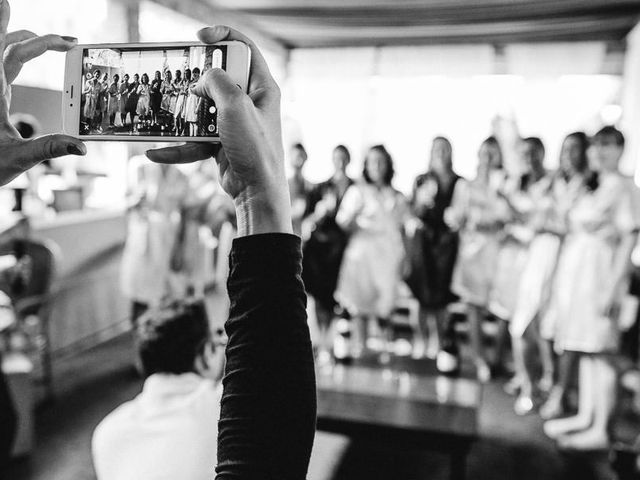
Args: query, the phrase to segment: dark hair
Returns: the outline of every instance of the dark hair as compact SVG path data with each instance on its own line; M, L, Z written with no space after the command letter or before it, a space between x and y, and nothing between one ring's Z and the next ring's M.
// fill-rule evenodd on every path
M338 145L334 148L334 152L336 151L340 151L346 156L349 161L351 157L350 154L350 153L347 147L341 144L339 145Z
M204 303L200 301L179 301L145 313L138 320L138 326L136 334L137 346L145 375L149 376L156 373L164 373L179 374L193 371L195 359L202 353L207 342L211 337L208 319Z
M305 157L307 154L306 150L304 147L301 143L294 143L291 148L297 150L298 150L303 153L304 153Z
M384 182L386 185L390 185L395 173L393 161L391 156L384 146L380 144L381 145L375 145L370 148L365 159L363 169L363 176L364 180L368 183L373 183L367 171L367 159L369 152L376 151L382 154L387 164L387 170L385 175Z
M625 138L622 132L613 126L609 125L602 128L594 135L592 139L593 143L599 143L603 141L605 137L609 138L613 138L617 146L624 147L625 143Z
M117 73L113 75L114 81L117 77L118 82L120 79L119 73L118 75Z
M539 137L527 137L522 140L522 141L530 145L535 149L543 153L544 155L545 149L544 145L542 141Z
M97 72L100 76L101 73L101 70L100 69L96 69L93 74L95 75Z
M574 138L578 141L580 148L580 160L577 171L583 172L588 169L588 164L587 151L589 147L589 138L584 132L580 131L576 131L571 133L566 136L564 141L570 138Z
M201 73L201 69L200 71L199 67L195 67L192 71L193 75L194 74L197 72L199 74Z
M486 144L486 145L494 147L498 150L500 157L500 168L504 168L504 163L503 159L502 150L499 142L495 136L492 135L488 137L481 143L481 147Z

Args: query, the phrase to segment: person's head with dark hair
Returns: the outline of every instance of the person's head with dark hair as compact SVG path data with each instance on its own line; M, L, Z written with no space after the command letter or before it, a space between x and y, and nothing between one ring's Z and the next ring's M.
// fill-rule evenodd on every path
M134 77L134 83L139 83L139 80L140 78L138 73L135 73L133 79Z
M102 80L103 82L107 82L109 77L108 71L107 73L106 71L103 75Z
M202 364L208 366L207 353L213 351L213 343L205 307L203 302L197 302L179 301L157 309L149 310L138 319L138 325L136 335L136 342L145 377L155 374L180 374L192 372L201 373L199 369Z
M523 165L526 170L526 176L528 177L532 176L536 177L544 175L544 166L545 148L542 140L538 137L526 137L520 142L519 151L520 157Z
M182 80L182 74L181 70L176 70L175 73L175 81L176 83Z
M605 126L596 133L592 140L593 150L589 156L591 167L594 171L613 172L618 171L619 162L624 150L625 142L625 138L621 131L613 126Z
M296 143L291 146L289 158L290 165L295 172L300 173L302 170L308 158L306 150L301 143Z
M379 186L390 186L395 172L392 158L390 154L383 145L375 145L369 149L365 158L363 172L363 177L366 182L372 184Z
M588 164L587 151L589 147L589 140L586 134L581 131L575 131L566 136L562 144L560 154L559 165L560 173L567 179L576 174L584 173L588 168Z
M187 67L184 71L184 80L188 82L189 81L191 81L192 77L192 70L188 68Z
M116 84L118 84L120 79L119 73L118 75L117 73L113 75L113 82Z
M98 69L96 69L93 74L93 78L94 80L98 80L100 79L101 71Z
M332 159L335 171L338 172L345 173L348 166L351 158L350 153L346 146L342 145L337 145L334 149L332 155Z
M141 83L145 85L149 83L149 77L147 73L143 73L141 79Z
M195 67L192 72L193 74L193 80L196 81L199 79L201 71L200 68L196 67Z
M159 80L157 81L161 80L161 72L159 71L155 71L154 76L154 80Z
M129 74L127 73L125 73L123 77L123 81L124 83L128 83L130 78Z
M164 72L164 80L167 82L171 82L172 80L172 74L171 70L167 69Z
M440 177L449 177L453 171L452 160L452 146L449 140L443 136L438 136L433 139L431 148L429 166L429 171Z
M481 143L478 154L478 160L477 173L478 177L488 177L491 171L503 169L503 163L501 147L496 137L490 136Z

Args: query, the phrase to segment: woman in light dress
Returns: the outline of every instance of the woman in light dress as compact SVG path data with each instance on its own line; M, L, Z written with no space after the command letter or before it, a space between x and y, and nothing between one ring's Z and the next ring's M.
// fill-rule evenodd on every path
M200 69L197 67L192 70L193 78L189 83L188 88L189 95L188 95L185 107L185 120L187 127L187 136L196 136L198 128L197 124L199 107L201 102L201 97L194 94L192 90L199 80L200 74Z
M174 81L174 88L176 96L176 101L174 115L175 132L176 136L182 136L184 129L186 107L186 103L188 94L188 87L191 80L191 70L187 68L184 72L184 78L182 78L182 73L178 70L176 73L176 77Z
M143 157L135 157L131 159L132 170L132 185L129 197L131 205L128 223L128 231L123 255L121 272L123 293L132 303L131 317L134 324L140 314L148 308L157 306L168 297L172 297L173 287L173 272L176 268L175 255L181 247L178 236L182 210L189 193L188 178L175 166L150 163Z
M150 103L150 90L149 77L146 73L142 73L140 84L137 90L138 97L138 101L136 111L137 115L141 118L139 119L142 120L151 114Z
M492 375L482 347L481 322L488 309L496 271L504 226L511 218L511 211L502 191L505 187L506 180L499 143L494 137L489 137L481 145L478 155L477 177L472 181L459 180L455 187L451 206L445 211L445 220L449 226L460 234L460 244L452 281L452 290L467 307L471 345L475 356L474 361L479 379L487 382Z
M175 91L172 79L172 73L168 68L164 73L164 78L161 85L161 92L162 96L161 109L174 115L176 100Z
M409 215L408 203L404 196L391 186L394 173L392 158L384 146L378 145L371 148L366 155L362 181L348 188L341 203L336 219L337 224L344 230L352 234L343 256L335 298L353 317L356 337L353 355L358 356L365 347L369 320L377 319L383 328L387 326L394 307L401 278L401 269L404 258L403 237L403 226Z
M100 81L100 70L96 70L91 78L85 83L83 91L85 98L84 110L83 112L85 121L86 121L91 129L97 128L96 120L98 113L97 107L98 109L99 100L102 90L102 85Z
M623 134L613 127L605 127L595 134L592 154L589 159L592 169L598 173L598 185L593 191L584 190L568 213L568 233L560 256L556 277L554 308L557 316L555 343L556 350L579 353L579 402L577 415L565 418L550 420L544 424L545 433L565 448L580 450L604 449L608 447L608 422L615 406L616 372L608 357L617 350L619 333L616 319L624 293L628 291L631 252L637 239L638 221L634 208L635 194L629 180L618 172L618 163L623 151L624 139Z

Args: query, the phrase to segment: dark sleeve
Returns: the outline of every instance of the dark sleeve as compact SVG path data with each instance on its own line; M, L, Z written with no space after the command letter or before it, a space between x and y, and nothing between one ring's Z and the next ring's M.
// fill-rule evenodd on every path
M217 480L289 479L303 480L306 476L315 430L316 401L314 365L306 316L306 296L301 278L301 250L299 237L286 234L263 234L239 238L234 241L230 257L230 274L228 282L228 291L231 303L229 320L225 324L228 340L219 426Z
M2 357L0 354L0 479L2 476L3 470L8 462L13 444L16 431L17 421L16 415L6 379L1 369L2 361Z

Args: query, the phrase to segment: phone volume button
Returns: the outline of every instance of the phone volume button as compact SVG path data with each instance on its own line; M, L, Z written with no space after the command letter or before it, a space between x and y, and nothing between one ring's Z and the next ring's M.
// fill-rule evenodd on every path
M70 91L70 98L73 99L74 90L74 86L72 85L71 84Z

